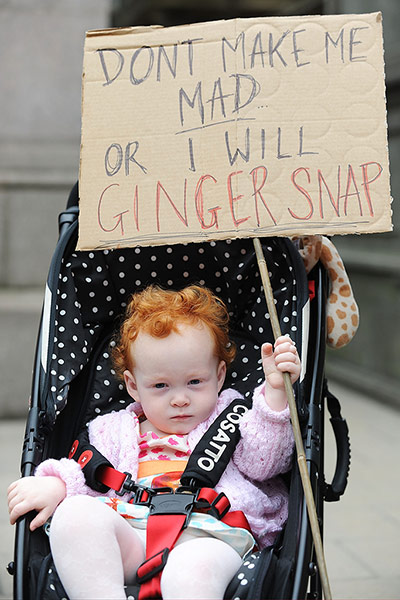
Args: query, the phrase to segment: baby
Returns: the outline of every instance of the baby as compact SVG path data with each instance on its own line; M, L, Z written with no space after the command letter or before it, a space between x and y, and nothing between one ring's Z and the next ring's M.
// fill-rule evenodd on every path
M98 417L89 424L89 440L119 471L128 471L138 483L150 487L165 486L176 487L192 450L210 425L238 394L233 389L222 390L227 368L234 358L235 350L228 337L228 315L225 305L206 288L190 286L179 292L150 287L132 297L113 353L117 373L124 379L127 391L134 401L127 409ZM264 343L260 353L266 381L254 391L252 408L240 419L241 439L215 490L227 494L233 510L241 510L247 516L253 536L245 529L229 526L209 515L193 512L188 525L171 551L161 577L161 592L164 599L223 598L226 588L244 558L257 543L261 547L271 545L287 519L287 491L277 475L290 469L293 449L293 439L282 373L289 372L293 383L300 375L300 360L291 339L283 335L273 345ZM50 543L55 565L65 589L71 599L125 599L124 584L133 581L138 567L145 559L145 536L148 508L128 503L129 495L118 499L112 489L104 496L88 487L79 464L69 459L48 459L38 466L34 477L23 478L11 484L8 491L10 523L34 509L37 513L30 525L31 531L41 526L51 517Z

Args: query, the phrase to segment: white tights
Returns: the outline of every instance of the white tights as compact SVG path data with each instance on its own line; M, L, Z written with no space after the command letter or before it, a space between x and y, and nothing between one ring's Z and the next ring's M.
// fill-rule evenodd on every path
M57 509L53 517L50 529L50 543L55 565L66 592L71 600L126 600L124 585L133 581L137 568L145 559L144 543L138 534L123 517L109 507L90 496L76 496L65 499ZM241 564L241 559L238 553L226 543L211 537L195 538L184 532L171 552L162 574L161 583L162 596L164 600L190 599L222 599L228 584Z

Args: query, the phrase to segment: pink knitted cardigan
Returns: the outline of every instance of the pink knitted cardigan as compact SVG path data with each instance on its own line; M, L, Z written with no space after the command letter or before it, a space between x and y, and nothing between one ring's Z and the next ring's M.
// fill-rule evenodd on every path
M217 492L223 491L230 500L232 510L241 510L245 513L253 533L261 548L272 544L276 535L282 528L287 518L288 510L288 495L285 487L278 475L289 470L292 462L293 444L293 437L288 407L280 412L273 411L264 400L264 384L255 390L253 397L253 407L243 416L240 427L242 436L231 460L216 487ZM89 423L89 440L118 470L130 472L134 479L137 475L138 461L138 441L135 433L137 404L133 403L127 409L100 416ZM95 496L100 495L87 486L80 465L73 459L63 458L59 460L49 459L40 464L36 470L35 476L58 476L65 482L68 496L81 494ZM188 434L189 447L193 449L209 426L221 411L225 409L231 401L239 396L238 392L228 388L220 394L216 407L208 419L200 424ZM106 495L112 496L116 494L111 490Z

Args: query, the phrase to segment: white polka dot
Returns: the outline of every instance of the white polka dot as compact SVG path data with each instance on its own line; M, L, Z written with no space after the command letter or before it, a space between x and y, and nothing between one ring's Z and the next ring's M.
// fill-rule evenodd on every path
M120 272L119 275L120 278L124 278L125 277L125 273L124 272Z

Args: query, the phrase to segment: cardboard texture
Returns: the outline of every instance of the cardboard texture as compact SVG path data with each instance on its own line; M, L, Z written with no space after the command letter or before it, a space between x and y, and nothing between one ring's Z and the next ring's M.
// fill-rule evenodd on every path
M84 55L80 181L80 227L78 249L84 250L141 245L155 245L238 237L289 236L319 233L330 234L369 233L391 230L390 194L381 13L368 14L240 19L166 28L142 27L87 32Z

